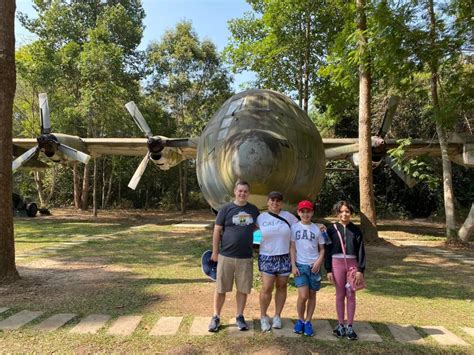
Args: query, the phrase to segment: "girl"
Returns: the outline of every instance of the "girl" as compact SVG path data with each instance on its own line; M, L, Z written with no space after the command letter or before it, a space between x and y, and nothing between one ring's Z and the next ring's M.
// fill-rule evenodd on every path
M329 236L329 244L326 245L326 252L325 267L327 271L328 280L334 284L336 288L336 307L339 325L332 331L337 338L346 337L351 340L357 340L357 335L352 328L356 306L356 300L355 291L346 288L347 281L346 276L346 265L344 259L344 255L340 240L345 244L347 267L357 266L356 283L363 282L366 262L363 238L360 229L351 222L351 217L354 211L353 207L346 201L340 201L334 207L334 211L339 219L339 222L330 226L327 231ZM345 322L344 314L346 297L347 299L347 322Z

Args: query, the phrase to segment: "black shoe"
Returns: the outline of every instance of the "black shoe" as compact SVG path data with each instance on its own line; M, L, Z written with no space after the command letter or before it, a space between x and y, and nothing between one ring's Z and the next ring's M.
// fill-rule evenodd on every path
M348 325L346 328L346 335L347 339L352 340L356 340L359 338L353 329L352 325Z
M220 326L220 319L218 315L212 317L208 327L208 331L211 332L216 332L219 330Z
M341 338L345 336L346 334L346 329L343 324L339 324L335 327L333 331L333 335L339 338Z
M236 324L239 330L241 331L245 331L249 329L247 324L245 320L243 315L240 315L236 317Z

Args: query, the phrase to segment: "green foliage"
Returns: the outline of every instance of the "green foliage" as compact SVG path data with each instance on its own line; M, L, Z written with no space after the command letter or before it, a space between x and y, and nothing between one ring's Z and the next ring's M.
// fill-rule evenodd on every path
M431 161L427 161L426 157L420 156L419 157L406 159L405 156L406 149L411 145L411 141L412 140L409 138L397 140L398 146L388 151L388 154L392 157L396 164L396 166L403 170L407 175L414 178L419 182L427 183L430 188L434 189L439 186L439 179L435 176L432 168Z
M306 0L302 1L288 0L280 1L257 0L248 2L253 6L253 12L246 13L243 18L229 21L229 29L232 35L229 45L224 49L227 60L231 62L233 72L248 70L255 72L258 77L254 86L280 91L296 98L301 103L308 98L304 85L308 85L309 93L317 93L318 82L317 73L326 53L327 44L339 29L340 25L339 10L334 2Z

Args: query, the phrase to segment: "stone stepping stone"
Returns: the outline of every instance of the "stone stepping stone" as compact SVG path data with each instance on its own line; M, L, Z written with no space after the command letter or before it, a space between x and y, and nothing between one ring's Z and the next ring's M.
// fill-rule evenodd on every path
M101 328L105 325L110 318L111 317L107 315L93 314L85 318L70 331L71 333L82 334L95 334Z
M382 342L382 338L380 337L369 323L365 322L357 322L353 324L354 331L357 333L359 340L364 341Z
M234 337L247 337L254 336L254 323L253 319L250 319L246 320L247 324L249 328L247 331L240 331L237 327L235 323L235 317L230 319L227 326L226 327L229 336Z
M337 338L332 334L332 330L333 330L328 320L325 320L319 319L312 322L313 326L313 329L315 333L315 338L317 339L329 341L337 341Z
M107 334L112 335L123 336L127 336L132 334L135 330L139 324L143 316L136 316L130 315L128 316L122 316L117 319L112 326L108 329Z
M7 307L0 307L0 314L5 312L10 309Z
M150 335L158 336L167 335L175 335L177 332L182 321L183 317L161 317L157 322L150 332Z
M11 316L7 318L0 322L0 330L11 329L17 329L26 324L39 317L44 312L36 311L32 311L24 310Z
M294 333L293 330L294 324L292 320L288 318L282 318L282 328L280 329L272 328L272 331L275 336L280 337L300 337L301 335Z
M465 327L461 327L462 330L466 333L472 337L474 337L474 328ZM1 314L1 310L0 312Z
M455 345L470 346L465 341L443 327L441 326L423 326L425 327L420 327L424 332L430 336L440 344L443 345Z
M190 328L189 334L191 335L202 336L213 335L214 333L208 331L208 326L210 321L210 317L194 317L193 321Z
M387 324L388 327L395 340L404 343L416 344L420 345L426 343L425 341L415 329L415 328L409 325Z
M74 314L64 313L66 314L58 314L54 315L43 321L35 327L35 329L42 331L48 332L53 331L64 325L66 323L77 316Z

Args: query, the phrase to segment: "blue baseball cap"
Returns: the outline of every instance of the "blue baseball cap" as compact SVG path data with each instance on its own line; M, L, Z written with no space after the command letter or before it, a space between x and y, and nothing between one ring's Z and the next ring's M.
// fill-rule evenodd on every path
M201 267L204 274L211 279L211 280L216 281L217 275L217 263L212 260L211 261L212 252L211 250L207 250L202 254L201 261Z

